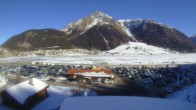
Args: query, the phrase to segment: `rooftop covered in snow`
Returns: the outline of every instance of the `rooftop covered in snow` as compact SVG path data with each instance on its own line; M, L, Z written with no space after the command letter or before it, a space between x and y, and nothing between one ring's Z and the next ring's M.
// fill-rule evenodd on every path
M27 98L33 95L42 90L48 86L49 85L36 78L32 78L32 79L26 81L13 86L7 89L6 90L7 93L9 94L21 104L24 104Z

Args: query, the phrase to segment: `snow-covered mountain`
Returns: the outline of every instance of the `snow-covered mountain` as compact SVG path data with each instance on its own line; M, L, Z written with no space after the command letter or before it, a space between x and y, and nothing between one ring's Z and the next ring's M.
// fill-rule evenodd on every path
M123 26L127 28L130 33L132 34L137 41L149 44L150 45L156 46L164 48L168 48L172 50L179 51L195 51L196 46L185 34L174 28L170 26L166 25L162 23L157 22L153 20L147 20L138 19L134 20L118 20Z
M90 15L78 20L75 22L69 24L64 28L60 31L63 31L69 35L69 34L73 36L77 36L82 34L94 26L111 25L112 25L116 27L120 30L125 33L129 36L133 38L134 38L132 34L129 32L128 32L127 28L122 25L121 23L114 19L110 16L102 12L97 11L97 12L90 14Z
M102 52L99 54L104 54L108 55L106 54L111 55L111 54L114 55L126 55L141 54L167 54L176 53L178 52L167 50L169 49L165 49L150 45L144 43L136 42L130 42L126 44L124 44L122 45L117 47L114 49L107 51Z
M121 23L114 19L110 16L101 12L97 12L90 14L90 15L78 20L75 22L69 24L64 28L61 31L65 32L69 37L70 35L70 42L74 45L78 47L80 47L90 49L107 50L112 49L124 43L126 43L130 41L135 41L133 36L129 33L127 33L127 29L123 26L122 27Z
M123 44L130 42L140 42L159 47L181 52L192 52L196 51L196 45L184 34L176 29L158 22L151 20L144 20L140 19L132 20L116 20L110 16L102 12L97 11L97 12L91 14L87 16L69 24L61 30L51 29L43 29L29 30L22 33L14 36L5 42L2 46L10 49L23 50L28 50L48 49L48 47L59 47L57 49L73 49L79 48L93 50L99 50L104 51L113 49Z
M75 31L79 31L81 32L76 34L81 34L83 33L92 27L96 25L100 25L107 24L113 20L112 17L108 15L101 12L96 12L84 18L82 18L78 20L75 22L69 24L64 28L60 31L63 31L68 34L75 34L73 33L75 29Z
M143 25L141 24L149 23L156 24L170 29L174 29L172 27L161 23L157 22L153 20L149 20L139 19L135 19L131 20L133 19L130 19L126 20L118 20L118 22L120 22L122 26L123 26L127 29L130 34L132 34L131 30L135 28L139 28L139 27Z

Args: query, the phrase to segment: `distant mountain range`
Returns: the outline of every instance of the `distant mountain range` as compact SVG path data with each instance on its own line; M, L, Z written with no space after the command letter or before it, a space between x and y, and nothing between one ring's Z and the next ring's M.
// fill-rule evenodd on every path
M113 49L123 44L126 44L130 42L140 42L159 47L176 51L183 52L192 52L196 51L196 45L184 34L178 30L163 24L156 22L152 20L144 20L140 19L134 20L116 20L110 16L101 12L96 12L92 14L67 25L62 30L50 29L35 29L26 31L12 37L5 42L2 47L14 50L26 50L49 49L61 49L76 48L80 48L94 50L100 50L104 51Z

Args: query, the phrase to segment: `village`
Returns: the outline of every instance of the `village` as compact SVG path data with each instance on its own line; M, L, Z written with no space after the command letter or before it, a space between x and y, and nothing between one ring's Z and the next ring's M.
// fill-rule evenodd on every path
M101 85L107 85L111 86L115 85L122 84L127 80L136 83L141 86L151 88L154 90L155 88L162 91L165 95L176 91L180 89L181 87L190 85L196 83L196 77L195 73L196 67L195 65L178 65L170 66L166 65L165 67L161 66L160 67L156 66L148 67L150 66L144 66L122 67L104 67L92 65L37 65L25 65L21 66L1 66L0 71L1 75L7 76L8 82L12 83L16 83L32 78L37 78L51 84L68 85L73 85L77 86L79 84L84 86L87 85L94 85L92 84Z
M196 83L196 65L178 65L142 66L112 66L90 65L53 65L31 64L29 65L14 66L4 65L0 65L0 70L1 76L7 80L7 84L1 87L1 94L2 98L8 105L13 106L20 109L26 109L29 107L33 107L38 103L31 103L35 100L40 102L47 97L47 91L53 91L55 87L72 87L72 95L76 96L87 95L91 96L92 90L96 95L101 96L137 96L160 97L164 98L169 94L176 92L182 88ZM20 103L21 105L15 104L19 102L11 102L7 99L13 98L12 95L18 99L18 93L13 92L17 87L21 88L26 87L24 88L33 89L32 91L38 91L30 94L36 97L35 99L31 97L25 96L25 99L19 99ZM30 84L36 88L31 88ZM40 86L37 87L38 82ZM86 94L85 91L89 91ZM42 93L41 97L37 97L41 95Z

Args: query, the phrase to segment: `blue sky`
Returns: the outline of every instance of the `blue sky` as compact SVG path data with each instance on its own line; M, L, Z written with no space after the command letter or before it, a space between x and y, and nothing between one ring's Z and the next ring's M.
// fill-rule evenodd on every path
M69 23L86 16L96 11L101 11L111 16L115 19L135 19L139 18L144 19L152 19L158 22L160 22L176 28L184 33L189 36L195 34L196 34L196 0L0 0L0 45L6 40L15 35L27 30L32 29L50 28L61 29Z

